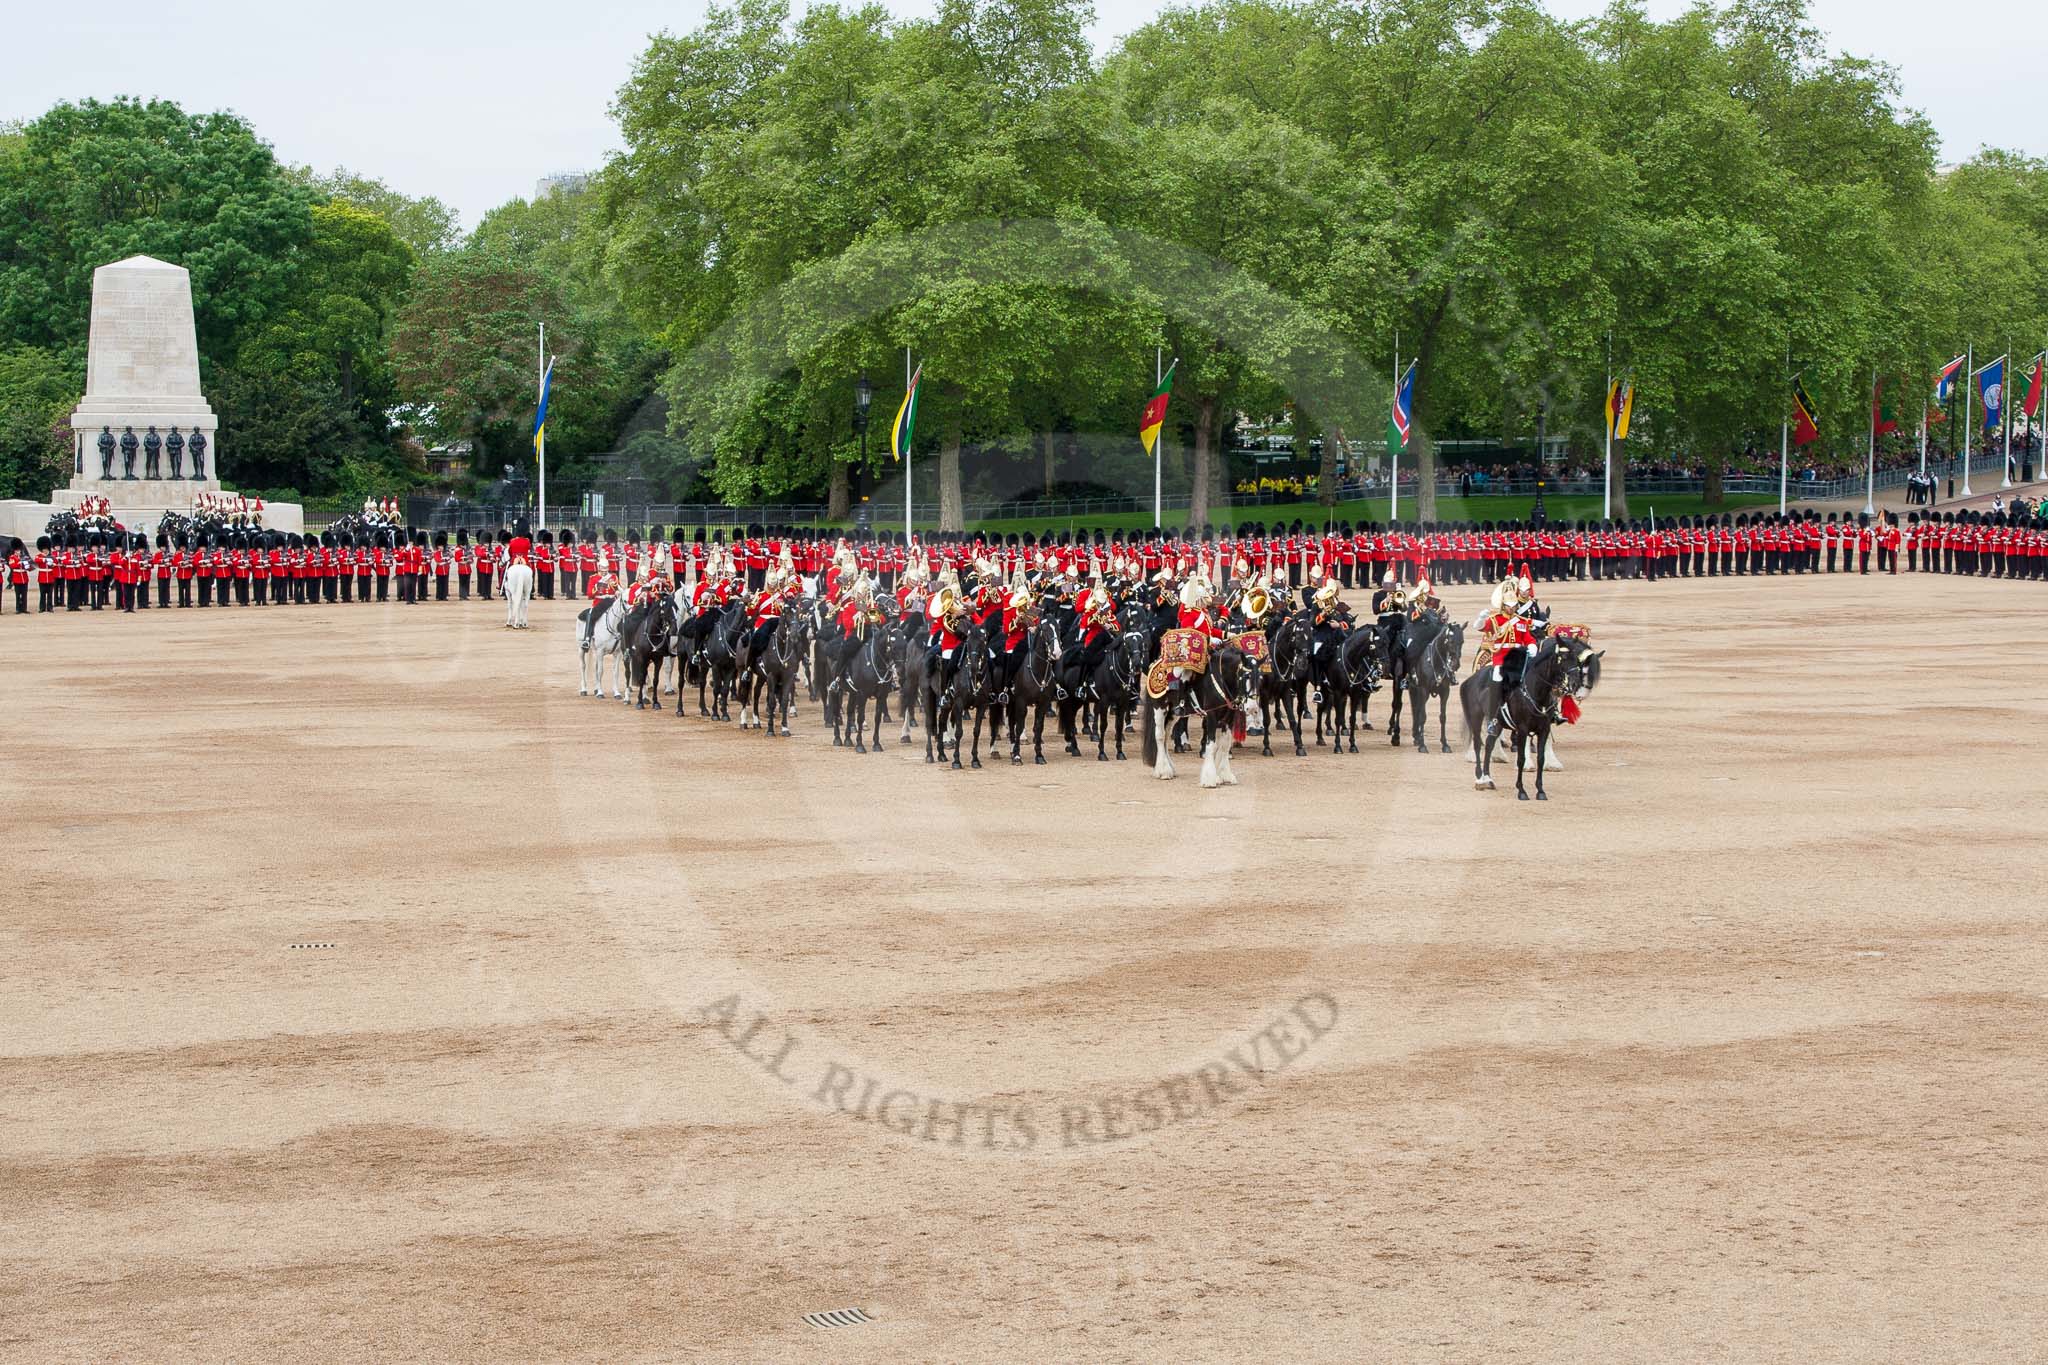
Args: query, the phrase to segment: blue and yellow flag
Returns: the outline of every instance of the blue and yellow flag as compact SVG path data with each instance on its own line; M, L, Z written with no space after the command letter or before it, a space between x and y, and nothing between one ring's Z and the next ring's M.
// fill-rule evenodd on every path
M536 418L532 439L533 448L538 452L545 433L547 411L551 388L553 361L551 357L541 382Z

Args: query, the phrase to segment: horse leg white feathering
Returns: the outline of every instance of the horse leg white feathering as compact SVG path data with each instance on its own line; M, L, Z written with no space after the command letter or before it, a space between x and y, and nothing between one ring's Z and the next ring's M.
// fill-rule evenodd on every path
M1218 750L1216 767L1218 775L1225 785L1238 785L1239 781L1235 776L1232 764L1232 753L1234 745L1234 734L1227 724L1220 732L1217 740Z
M1216 768L1216 742L1213 738L1204 740L1202 746L1203 759L1200 776L1200 785L1206 789L1212 789L1222 784Z
M1543 765L1546 772L1562 771L1562 765L1557 756L1553 741L1546 740L1543 747ZM1535 771L1534 743L1522 762L1522 772Z
M1170 756L1170 747L1167 736L1169 726L1167 708L1159 707L1153 711L1153 721L1157 746L1157 759L1154 770L1157 777L1162 780L1172 780L1176 775Z

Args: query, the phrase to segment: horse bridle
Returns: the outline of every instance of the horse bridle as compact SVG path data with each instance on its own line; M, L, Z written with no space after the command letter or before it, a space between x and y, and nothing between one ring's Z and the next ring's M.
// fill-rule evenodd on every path
M1119 637L1111 665L1111 675L1121 691L1128 695L1135 695L1143 667L1133 657L1128 675L1124 670L1125 656L1135 652L1125 647L1124 637ZM1127 638L1139 641L1142 637L1133 635Z

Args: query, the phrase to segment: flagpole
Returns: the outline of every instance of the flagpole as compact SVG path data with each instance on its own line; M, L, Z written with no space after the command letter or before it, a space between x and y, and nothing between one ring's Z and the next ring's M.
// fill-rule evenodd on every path
M538 492L538 513L536 529L546 529L546 447L545 426L543 422L537 434ZM545 325L542 321L539 325L539 347L538 370L541 389L545 389L546 379Z
M1781 422L1781 478L1779 514L1784 515L1787 509L1787 494L1789 459L1789 414ZM1788 338L1786 367L1789 373L1791 352L1790 343ZM1792 379L1796 380L1797 375L1791 375Z
M2001 399L2000 412L2003 435L2003 470L2002 489L2009 489L2013 486L2011 458L2011 422L2010 385L2004 381L2010 377L2012 352L2009 342L2006 369L2001 376Z
M1612 369L1612 335L1610 330L1607 335L1606 390L1606 428L1604 448L1603 485L1603 521L1611 519L1612 455L1613 434L1616 418L1614 407L1615 394ZM1539 469L1544 454L1539 450Z
M1871 408L1867 468L1866 507L1864 511L1866 515L1874 514L1874 466L1876 431L1881 390L1875 368L1873 374L1873 395Z
M1162 430L1154 439L1153 448L1155 468L1154 529L1160 529L1162 525L1162 451L1163 425ZM1163 348L1155 347L1155 389L1163 380Z
M914 510L912 480L913 454L907 443L902 453L905 482L905 520L906 554L914 540ZM906 362L906 394L912 383L911 348L907 345L905 350Z
M2039 411L2028 413L2028 433L2040 446L2040 458L2034 467L2034 478L2039 479L2048 479L2048 449L2048 443L2040 439L2044 417L2048 417L2048 346L2044 346L2034 358L2034 372L2042 378L2042 404Z
M1389 527L1390 531L1398 519L1398 458L1401 444L1397 441L1393 443L1389 454L1390 464L1390 496ZM1399 356L1399 334L1396 328L1393 363L1393 388L1389 421L1392 426L1391 410L1398 405L1401 378Z
M1924 480L1926 476L1926 467L1930 413L1930 406L1923 388L1923 416L1918 435L1920 460L1919 475Z
M1965 408L1963 428L1963 480L1962 497L1972 496L1970 481L1971 396L1970 391L1975 382L1973 347L1966 343L1965 372Z

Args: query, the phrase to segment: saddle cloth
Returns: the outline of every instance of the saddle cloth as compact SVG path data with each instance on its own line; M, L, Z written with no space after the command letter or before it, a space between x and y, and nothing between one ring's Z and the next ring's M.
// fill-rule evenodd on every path
M1189 629L1173 629L1163 632L1160 638L1160 650L1159 663L1169 668L1178 668L1197 674L1205 672L1208 663L1210 639L1204 631Z

